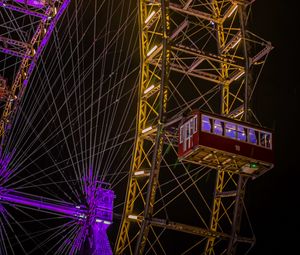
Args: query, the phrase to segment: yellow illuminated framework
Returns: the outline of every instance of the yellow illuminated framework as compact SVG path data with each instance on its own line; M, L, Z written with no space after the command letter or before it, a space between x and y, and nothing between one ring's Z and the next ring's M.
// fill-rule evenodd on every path
M134 153L132 161L123 216L115 248L115 254L175 254L171 247L176 245L170 237L172 232L184 236L176 249L177 254L233 254L239 252L239 244L251 247L254 242L254 236L240 236L241 215L244 208L243 201L247 177L243 177L238 174L222 171L221 167L216 171L200 165L194 165L177 159L177 148L178 126L184 115L195 109L201 109L248 121L255 116L251 108L251 100L258 77L268 54L272 48L271 44L246 30L249 6L254 1L238 0L180 0L139 0L139 20L141 65L136 137ZM207 184L207 178L216 180L213 188Z

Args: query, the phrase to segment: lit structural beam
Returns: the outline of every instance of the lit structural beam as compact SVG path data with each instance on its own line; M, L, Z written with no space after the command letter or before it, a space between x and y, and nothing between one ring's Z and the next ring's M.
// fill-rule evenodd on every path
M1 145L5 145L7 136L14 118L19 103L24 93L30 77L43 50L47 44L54 29L58 21L68 6L71 0L63 0L61 1L56 1L61 4L55 7L50 5L46 7L43 17L39 23L35 32L29 44L31 48L27 50L26 55L32 54L32 49L35 49L33 55L31 59L23 58L21 62L20 67L12 84L10 94L6 102L2 115L0 122L0 137L2 138ZM30 16L32 14L30 10L26 9L21 11ZM6 8L8 6L2 2L2 7Z
M34 54L34 50L32 48L30 44L23 42L0 36L0 52L22 58L32 58Z
M241 5L246 6L253 3L255 0L230 0L233 4L237 4Z
M185 8L185 10L189 7L193 0L187 0L183 8L184 10Z
M226 239L230 239L231 235L221 232L212 231L202 228L176 222L168 221L155 218L152 218L150 224L153 226L164 228L171 230L183 232L194 235L202 236L207 238L212 236L216 238ZM238 237L235 239L239 242L248 243L252 243L254 242L253 238L243 237Z
M254 64L264 57L269 54L269 53L274 47L270 44L272 43L267 43L269 44L266 44L264 48L253 57L252 58L250 57L249 59L250 65Z
M222 80L220 76L210 73L199 70L195 70L193 66L191 68L181 65L174 63L170 63L169 66L170 66L170 70L175 71L180 73L185 74L209 81L213 82L214 83L219 84L222 82L227 82L224 80ZM156 66L161 67L161 64L154 60L150 61L149 60L149 64Z
M31 6L35 8L42 8L46 5L54 2L56 1L50 0L12 0L15 2L25 4Z
M228 51L234 48L238 45L242 38L241 37L241 31L238 31L229 42L227 42L225 46L220 49L220 52L223 54L228 53Z
M27 55L27 53L23 51L13 49L5 48L0 46L0 52L5 53L3 54L8 54L13 56L21 58L28 59L32 57L31 55Z
M29 8L25 6L23 7L19 5L20 6L17 6L13 4L9 4L2 0L0 0L0 7L1 7L14 11L20 12L28 15L33 16L40 18L47 18L49 17L45 14L37 11L35 11L28 9Z
M41 198L33 197L32 196L27 194L17 193L17 195L16 196L14 191L2 189L0 192L0 201L6 203L10 204L20 205L31 208L37 208L41 210L61 214L68 216L72 218L81 218L85 219L87 214L87 210L80 206L76 206L71 204L65 204L63 205L58 203L58 201L45 200L45 198ZM48 201L50 202L45 202Z
M170 3L169 6L170 9L177 12L185 14L196 17L202 19L207 20L218 24L219 20L214 18L211 14L196 10L186 6L189 6L187 5L183 6L178 4L172 3Z
M203 58L207 60L210 60L215 62L227 64L235 68L243 68L243 66L242 65L238 65L235 61L227 57L225 57L218 55L210 53L207 53L201 50L190 47L185 46L183 45L177 44L173 46L172 47L173 50L177 50L191 55Z
M230 112L227 116L234 119L241 119L239 118L243 115L244 111L244 106L243 104L241 105Z
M220 22L220 21L216 19L209 13L203 12L189 7L192 4L193 0L187 0L185 4L184 5L173 3L170 2L169 5L170 10L180 13L196 17L202 19L210 21L216 23ZM158 4L161 2L158 0L152 0L152 3L154 4Z
M228 18L230 18L236 10L237 10L238 6L237 4L232 4L234 5L231 5L223 16L222 19L222 23Z
M108 203L106 204L100 202L102 198L107 197L109 198L109 201L113 202L114 194L111 190L99 189L98 192L100 194L97 198L96 207L92 212L85 206L80 205L76 205L69 203L58 201L59 200L48 199L44 197L35 196L25 193L19 192L9 189L0 188L0 202L5 203L24 206L30 208L36 208L45 211L61 214L68 217L78 219L86 219L92 215L93 218L96 223L103 223L109 226L112 222L113 208L113 204Z
M30 195L25 193L17 192L13 190L0 187L0 203L40 210L61 215L84 222L84 228L90 228L93 235L92 241L93 253L95 255L112 255L112 251L108 239L106 232L109 225L112 224L113 214L113 210L114 192L111 190L98 187L94 193L95 194L90 194L89 203L90 201L89 207L59 201L42 197ZM85 235L81 236L79 234L80 240L76 239L75 242L75 247L77 242L77 248L78 250L86 237Z
M159 227L171 230L183 232L204 237L208 237L212 236L216 238L225 238L229 239L230 237L231 236L223 233L211 231L203 228L192 226L189 225L176 222L168 221L164 219L152 218L149 222L152 226ZM143 217L139 216L129 215L128 218L132 221L142 221Z
M216 238L225 239L227 240L231 238L231 236L232 235L221 232L213 231L207 229L194 226L180 223L158 218L150 218L152 219L148 221L151 226L158 227L170 230L182 232L189 234L200 236L206 238L212 237ZM252 243L254 242L253 238L245 237L238 237L235 239L239 242L248 243ZM143 218L142 216L129 215L128 218L132 221L142 222Z
M0 42L2 42L5 46L5 44L8 45L18 47L20 47L24 49L27 49L31 47L30 44L23 42L11 39L12 38L7 38L3 36L0 36Z

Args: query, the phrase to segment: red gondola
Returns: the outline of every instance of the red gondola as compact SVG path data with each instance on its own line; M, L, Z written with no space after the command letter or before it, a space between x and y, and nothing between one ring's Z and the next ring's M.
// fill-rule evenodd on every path
M178 156L180 160L187 161L223 170L249 175L257 176L272 168L274 163L273 142L273 135L271 131L264 128L258 127L244 122L199 111L193 111L181 124L179 127L178 152Z

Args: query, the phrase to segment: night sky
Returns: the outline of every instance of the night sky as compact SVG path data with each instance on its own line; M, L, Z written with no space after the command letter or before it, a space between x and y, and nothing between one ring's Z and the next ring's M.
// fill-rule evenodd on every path
M252 219L253 228L257 239L257 243L251 254L294 254L299 248L299 235L297 231L300 225L296 208L299 200L296 195L298 191L299 168L296 164L297 154L299 150L296 123L299 123L299 90L297 77L298 69L296 57L298 44L295 35L299 29L296 25L297 14L295 6L289 1L255 1L254 5L252 22L256 33L272 43L275 48L270 54L263 73L257 93L256 104L256 112L264 124L274 129L275 135L276 164L274 169L248 185L247 196L247 207Z

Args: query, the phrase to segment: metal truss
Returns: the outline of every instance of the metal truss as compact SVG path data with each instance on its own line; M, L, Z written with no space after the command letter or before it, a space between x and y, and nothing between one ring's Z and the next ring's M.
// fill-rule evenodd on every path
M255 240L253 236L245 237L240 235L241 216L244 206L243 202L247 178L221 169L214 170L177 160L177 127L182 117L194 109L199 108L234 118L250 120L251 101L259 73L268 54L272 48L271 44L246 30L249 6L254 1L214 0L210 1L200 0L139 0L139 15L141 68L136 138L134 153L132 161L123 216L115 249L115 254L187 254L234 254L240 251L238 245L243 244L250 250ZM169 246L176 246L175 242L168 243L172 238L171 231L181 234L188 234L191 240L183 239L175 253ZM215 184L210 186L204 179L209 177L216 178Z

